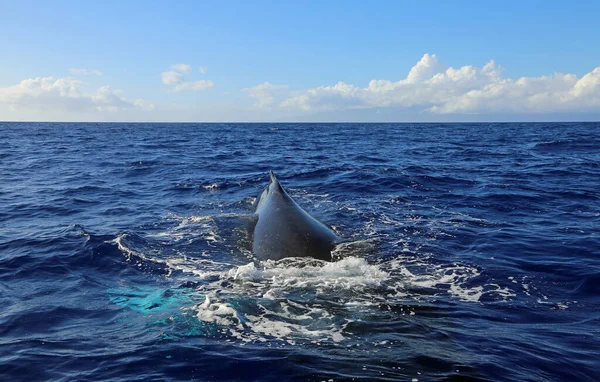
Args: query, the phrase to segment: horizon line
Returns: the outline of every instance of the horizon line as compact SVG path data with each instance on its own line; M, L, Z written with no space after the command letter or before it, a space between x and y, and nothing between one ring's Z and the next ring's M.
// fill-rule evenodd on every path
M22 121L10 120L4 121L0 120L0 123L67 123L71 124L82 123L121 124L124 123L147 124L175 123L182 124L283 124L287 123L300 124L313 124L317 123L324 124L338 124L342 123L359 124L451 124L462 123L467 124L490 123L573 123L600 123L600 120L557 120L553 121L547 120L539 120L527 121L523 120L507 121L496 121L492 120L486 121L398 121L308 121L58 121L26 120Z

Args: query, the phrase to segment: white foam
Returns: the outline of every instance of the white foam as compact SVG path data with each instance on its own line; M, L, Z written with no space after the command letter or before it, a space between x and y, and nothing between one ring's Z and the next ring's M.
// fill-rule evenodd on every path
M192 241L202 239L206 241L208 245L215 247L220 243L225 241L219 234L219 228L217 222L218 219L226 219L237 218L244 219L248 217L248 214L233 213L220 213L211 215L199 215L183 216L172 214L167 215L167 221L174 221L177 225L168 229L165 231L152 234L148 237L158 238L177 242L184 241Z
M239 282L257 282L261 283L268 282L269 288L281 288L292 287L296 288L317 287L337 288L370 287L378 286L390 276L376 265L370 265L363 259L349 257L337 262L322 262L310 259L310 264L306 264L307 259L286 259L278 261L267 261L262 264L261 268L257 268L253 262L230 270L228 276L232 279Z
M478 302L483 294L483 287L479 286L471 288L464 288L459 285L452 284L449 290L450 294L454 296L459 298L464 301Z
M316 194L308 193L303 196L310 197L316 197L325 198L329 197L329 194Z
M359 299L365 289L381 285L390 276L376 265L368 264L364 259L348 258L331 264L311 259L286 259L279 261L267 261L259 265L251 263L231 268L222 274L219 280L200 289L209 291L205 301L195 307L197 318L202 321L222 325L224 330L232 337L245 342L275 340L293 343L300 339L308 339L312 342L330 341L335 343L344 341L347 337L343 332L350 320L341 320L324 305L314 305L308 301L296 301L287 297L295 291L310 291L316 295L335 295L339 289L351 294L357 300L356 305L348 304L347 308L351 310L364 307L373 303ZM245 299L249 304L256 303L251 313L245 315L234 309L232 305L225 300L228 296ZM228 279L233 282L225 289L222 285L222 279Z
M483 293L493 296L496 296L500 298L505 301L510 299L516 297L516 293L512 290L507 287L503 287L497 284L493 283L486 283L485 286L487 290Z
M206 295L204 303L197 306L197 317L200 321L211 322L226 326L230 325L234 325L243 330L242 322L236 310L226 303L215 302L211 301L210 295Z
M197 317L200 321L217 324L223 327L221 331L244 342L265 342L272 339L294 345L297 339L310 339L314 341L329 341L338 342L343 341L346 337L341 333L345 326L337 326L330 323L326 312L321 309L306 308L297 304L292 308L304 310L305 314L297 314L290 311L292 305L287 301L283 301L270 307L258 303L259 313L243 315L226 302L218 300L215 293L210 293L202 304L198 304L195 308ZM318 327L312 327L315 322L319 323Z
M202 216L190 216L186 217L170 214L167 220L171 220L179 223L175 226L165 231L151 234L149 237L157 238L175 241L181 241L185 240L189 241L201 238L205 239L210 243L221 241L217 233L217 228L214 220L215 216L208 215Z
M123 240L129 235L125 234L120 234L113 241L117 246L121 252L123 252L126 256L127 260L130 261L135 257L139 258L143 260L146 260L146 256L142 253L129 248L123 243Z
M476 285L471 281L482 274L476 267L460 264L434 264L428 263L418 258L399 258L388 263L386 269L390 269L393 275L397 275L400 279L395 286L398 292L398 296L407 296L401 292L411 287L415 287L432 289L438 291L433 295L438 295L446 293L463 301L472 302L479 302L482 296L487 295L493 298L500 298L505 301L516 296L515 292L507 287L503 287L494 283L487 283ZM420 272L418 273L410 269L415 269Z
M215 191L220 187L219 184L215 183L208 185L203 185L202 187L207 190L215 192L213 191Z
M128 261L134 261L138 260L151 262L165 265L169 270L168 276L170 277L175 271L180 271L184 273L192 274L201 279L222 276L224 263L217 263L208 259L209 255L206 251L201 254L207 258L197 259L190 259L183 255L176 257L171 257L163 259L129 248L124 241L128 235L126 234L121 234L113 241L125 255ZM139 261L136 265L140 266L142 265Z

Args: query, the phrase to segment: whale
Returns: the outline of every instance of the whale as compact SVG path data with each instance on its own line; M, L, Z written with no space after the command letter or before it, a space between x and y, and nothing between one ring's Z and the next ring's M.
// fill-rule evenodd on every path
M253 204L256 221L253 229L252 250L258 260L278 260L289 257L309 257L332 262L332 251L337 243L341 242L341 238L325 225L313 217L298 205L283 188L274 173L270 171L270 182Z

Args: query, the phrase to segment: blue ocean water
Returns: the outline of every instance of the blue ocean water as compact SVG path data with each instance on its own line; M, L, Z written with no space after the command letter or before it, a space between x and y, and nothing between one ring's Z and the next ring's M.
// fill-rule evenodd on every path
M3 380L266 380L405 380L592 381L600 378L600 123L482 124L178 124L0 123L0 374ZM253 200L266 184L271 168L298 204L349 240L335 250L336 261L329 263L306 259L258 262L252 256L247 229Z

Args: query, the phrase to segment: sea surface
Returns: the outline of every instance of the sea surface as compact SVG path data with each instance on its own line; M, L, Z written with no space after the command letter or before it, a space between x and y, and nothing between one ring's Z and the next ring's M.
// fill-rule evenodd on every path
M416 124L182 124L0 123L0 375L2 381L156 381L171 380L228 381L336 381L357 380L420 381L596 381L600 379L600 123ZM348 240L334 250L334 263L303 258L260 262L253 257L248 227L253 220L251 204L268 182L268 170L273 170L289 193L304 209Z

